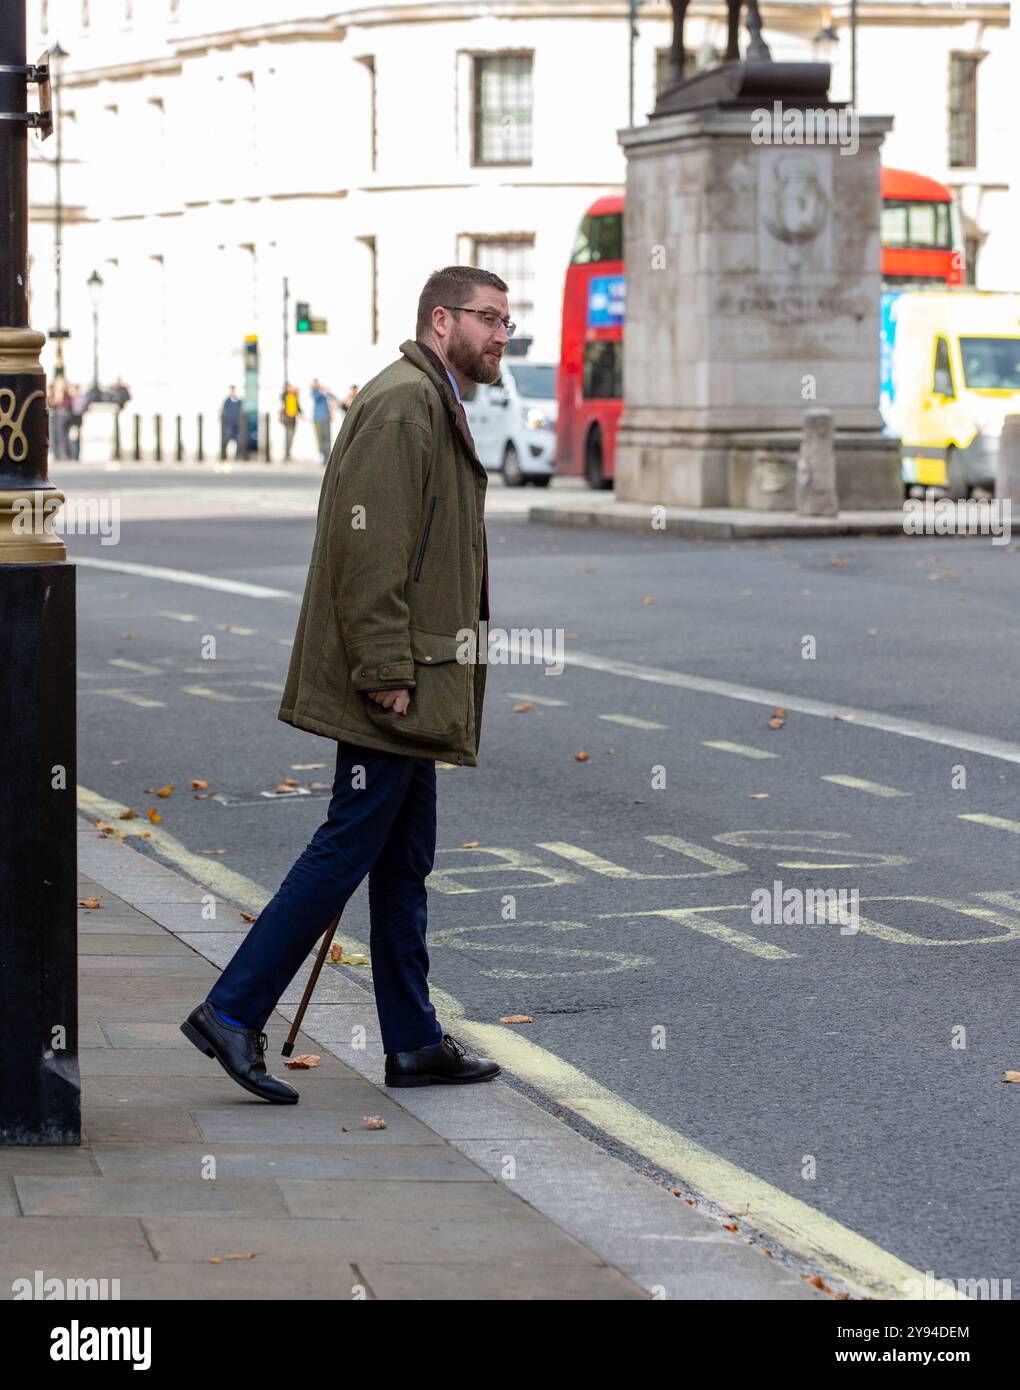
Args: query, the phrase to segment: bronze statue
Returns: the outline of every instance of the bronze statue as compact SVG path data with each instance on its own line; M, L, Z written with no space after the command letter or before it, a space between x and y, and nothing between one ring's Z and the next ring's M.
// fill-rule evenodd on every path
M738 41L740 14L744 2L747 9L747 27L750 38L746 56L748 62L771 62L771 54L761 35L761 20L757 0L727 0L728 24L728 38L725 59L727 63L740 61ZM673 34L670 55L670 86L683 80L685 55L683 43L683 29L688 0L671 0L673 20Z

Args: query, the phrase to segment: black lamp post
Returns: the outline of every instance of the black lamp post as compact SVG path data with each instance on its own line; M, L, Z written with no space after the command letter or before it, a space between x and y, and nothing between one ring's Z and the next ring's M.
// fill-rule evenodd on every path
M63 60L69 56L58 42L48 51L51 62L56 144L54 163L55 190L54 195L55 318L56 322L50 336L55 342L54 379L64 378L63 340L68 336L62 325L62 277L63 263L62 250L63 228L62 183L62 95L61 84Z
M36 84L44 105L49 64L27 64L25 0L0 0L0 517L0 726L4 737L3 775L0 779L0 1145L71 1145L80 1143L76 908L75 567L67 561L63 540L52 528L52 514L64 497L48 479L46 379L38 356L46 338L29 327L27 293L28 131L46 131L51 113L29 111L26 92Z

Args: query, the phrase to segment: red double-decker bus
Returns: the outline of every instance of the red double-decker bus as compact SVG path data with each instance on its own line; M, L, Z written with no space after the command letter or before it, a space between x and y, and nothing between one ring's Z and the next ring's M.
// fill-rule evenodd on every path
M623 402L622 364L625 284L623 253L624 196L611 194L594 201L582 218L566 275L563 303L560 369L558 375L557 473L584 477L593 489L612 486L616 435ZM881 272L883 289L943 288L964 283L964 264L958 212L949 189L936 180L904 170L881 168Z

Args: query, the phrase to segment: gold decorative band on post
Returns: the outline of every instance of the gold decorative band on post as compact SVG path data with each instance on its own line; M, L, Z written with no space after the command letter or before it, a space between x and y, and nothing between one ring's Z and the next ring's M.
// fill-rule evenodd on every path
M65 495L55 487L17 491L0 491L0 565L22 563L59 563L68 560L63 539L52 530L52 516L65 501Z
M0 374L32 374L43 375L43 368L39 360L39 353L46 340L45 336L42 332L28 328L0 327Z

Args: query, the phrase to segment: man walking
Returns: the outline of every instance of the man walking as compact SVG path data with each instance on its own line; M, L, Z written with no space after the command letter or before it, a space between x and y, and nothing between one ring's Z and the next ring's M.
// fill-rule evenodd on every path
M285 437L285 462L291 461L292 446L298 416L303 414L296 389L291 383L287 383L281 395L281 403L280 420L284 427Z
M456 265L431 274L419 298L416 337L401 344L401 356L358 391L329 457L319 501L315 539L279 719L338 742L336 770L328 815L211 990L181 1030L248 1091L274 1103L295 1103L299 1092L266 1072L264 1025L302 963L363 879L369 877L371 971L385 1057L385 1084L396 1087L489 1081L501 1070L492 1060L474 1056L441 1027L428 996L426 879L433 866L436 838L436 759L476 767L487 665L462 656L477 649L480 619L489 617L484 501L488 477L475 452L460 395L469 382L494 383L513 324L508 320L507 284L490 272Z

